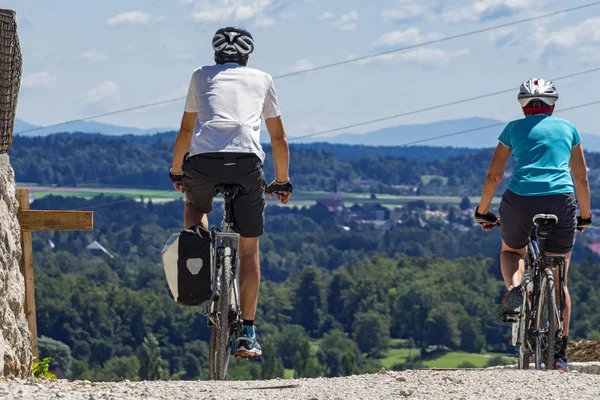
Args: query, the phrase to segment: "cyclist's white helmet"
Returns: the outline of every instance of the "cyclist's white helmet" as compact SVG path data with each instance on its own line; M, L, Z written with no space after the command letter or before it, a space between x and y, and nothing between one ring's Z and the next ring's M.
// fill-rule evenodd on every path
M533 100L539 100L551 107L556 102L559 97L553 82L542 78L533 78L526 81L521 84L518 96L518 100L522 107L526 107L529 102Z
M215 63L222 64L228 62L232 62L241 63L247 60L249 56L254 50L254 40L251 34L246 30L233 27L226 27L218 30L215 34L213 38L212 44L215 55Z

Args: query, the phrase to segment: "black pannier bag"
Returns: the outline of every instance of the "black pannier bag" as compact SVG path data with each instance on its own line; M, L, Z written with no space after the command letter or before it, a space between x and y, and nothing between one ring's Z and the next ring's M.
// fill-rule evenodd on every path
M165 245L161 253L166 277L171 297L179 304L189 306L198 306L210 299L211 291L211 256L213 252L213 234L199 225L172 235Z

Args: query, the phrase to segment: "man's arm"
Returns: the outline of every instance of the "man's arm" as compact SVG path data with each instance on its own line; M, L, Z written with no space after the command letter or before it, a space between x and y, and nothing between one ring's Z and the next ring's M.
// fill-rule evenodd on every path
M174 146L174 150L172 166L172 173L177 175L182 174L182 166L185 155L189 150L192 137L197 116L197 112L184 112L179 132Z
M289 181L289 148L281 117L280 116L272 118L265 119L265 123L270 136L276 176L276 181L280 183L284 183Z
M490 210L490 206L498 186L504 174L510 157L511 149L500 142L495 151L488 169L486 179L483 188L478 210L479 214L487 214Z
M577 144L572 150L570 162L570 166L575 186L580 212L581 219L587 219L591 218L591 204L586 162L585 161L584 152L581 144Z

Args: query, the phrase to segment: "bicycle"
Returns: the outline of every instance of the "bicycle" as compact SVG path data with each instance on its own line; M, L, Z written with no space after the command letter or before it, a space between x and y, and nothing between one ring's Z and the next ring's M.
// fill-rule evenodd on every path
M237 334L243 332L240 300L239 277L239 258L237 250L240 242L240 235L232 231L231 208L234 199L243 189L240 185L219 184L214 188L215 194L223 194L224 200L224 211L221 230L212 229L213 244L211 248L211 295L205 306L205 312L211 332L209 346L209 380L222 380L226 379L229 362L231 354L235 352L235 339ZM268 186L265 190L267 194L274 193L284 195L285 190L275 190L286 186Z
M512 323L512 336L510 342L512 346L518 347L518 369L529 369L531 356L534 355L535 369L553 369L555 353L559 350L562 343L563 314L565 301L564 292L564 273L566 262L565 256L549 256L545 254L545 243L546 239L558 222L558 216L551 214L538 214L533 217L534 226L531 232L525 259L525 269L521 285L523 296L523 303L519 309L504 314L504 322ZM553 271L559 267L559 303L557 307L555 296L555 285Z

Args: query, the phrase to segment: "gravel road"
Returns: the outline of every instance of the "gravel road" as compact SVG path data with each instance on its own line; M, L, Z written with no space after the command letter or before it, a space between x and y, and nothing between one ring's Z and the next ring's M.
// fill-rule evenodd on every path
M84 381L71 382L67 381L9 380L0 381L0 400L48 399L81 400L198 400L302 399L306 400L345 399L359 400L390 399L491 400L495 399L510 400L550 399L575 400L600 399L600 376L592 374L509 370L419 370L399 372L381 372L376 374L337 378L258 381L247 382L237 381L217 382L195 381L95 383ZM293 388L272 388L279 385L293 385Z

